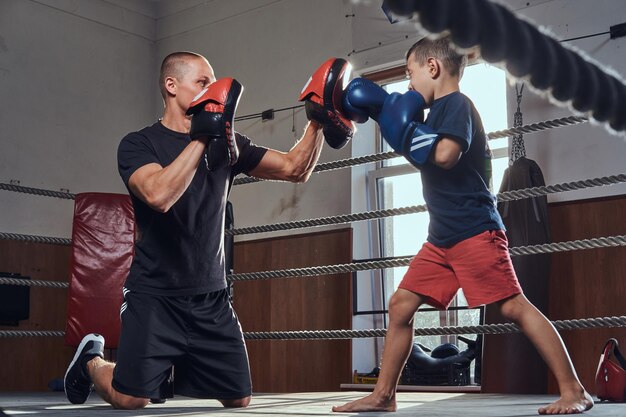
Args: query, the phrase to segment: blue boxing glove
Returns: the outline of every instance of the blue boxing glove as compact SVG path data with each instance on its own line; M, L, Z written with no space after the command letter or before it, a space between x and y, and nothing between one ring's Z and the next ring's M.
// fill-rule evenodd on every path
M439 136L434 130L422 122L423 118L423 110L426 104L422 95L413 90L403 94L393 93L386 99L379 116L378 121L383 136L394 150L405 157L411 164L418 168L427 163L431 152Z
M359 123L363 123L371 117L379 124L383 137L396 152L402 155L413 165L419 168L427 162L431 151L438 138L436 132L422 122L424 109L426 104L422 95L415 91L409 91L405 94L395 93L389 94L381 87L375 83L366 79L356 78L345 89L342 101L342 107L346 117Z
M342 108L346 117L358 123L365 123L370 117L377 121L384 104L389 95L384 89L377 84L367 79L361 78L354 78L348 85L344 91L342 99Z

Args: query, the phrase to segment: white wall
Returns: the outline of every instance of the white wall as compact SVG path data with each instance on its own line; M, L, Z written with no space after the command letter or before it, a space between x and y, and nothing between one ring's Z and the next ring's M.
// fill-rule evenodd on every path
M19 181L20 185L53 190L66 189L73 193L91 191L126 192L117 172L116 155L117 145L124 134L156 118L154 103L147 99L156 82L154 39L155 27L151 4L132 1L103 1L1 0L0 5L0 97L0 182ZM0 230L4 232L64 237L70 237L73 206L73 201L0 191Z

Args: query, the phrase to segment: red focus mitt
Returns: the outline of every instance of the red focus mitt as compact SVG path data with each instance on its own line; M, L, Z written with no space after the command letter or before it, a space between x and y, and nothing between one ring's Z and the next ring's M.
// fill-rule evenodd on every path
M338 58L330 58L319 67L308 80L300 95L299 100L304 101L307 118L321 124L326 142L333 148L340 149L352 138L354 131L354 124L342 114L341 105L343 92L351 73L351 66L346 60Z
M236 80L232 78L222 78L211 84L197 95L189 106L186 115L192 115L190 134L192 139L207 138L207 148L205 154L206 167L211 171L231 165L236 164L239 154L233 128L234 117L239 100L243 90L242 85Z

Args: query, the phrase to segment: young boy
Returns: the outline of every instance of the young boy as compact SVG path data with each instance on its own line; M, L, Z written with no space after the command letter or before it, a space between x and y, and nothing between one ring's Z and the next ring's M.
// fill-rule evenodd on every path
M346 88L342 104L344 113L352 120L362 122L371 117L376 120L386 141L421 171L424 194L430 217L428 239L414 259L389 304L389 323L379 379L371 395L332 409L336 412L378 411L393 411L397 409L395 394L400 374L412 347L414 314L423 303L445 310L461 286L470 307L495 303L505 317L518 325L536 347L556 377L561 395L560 399L538 410L540 414L580 413L593 407L593 400L580 383L561 338L552 325L523 295L511 262L503 223L495 205L496 199L488 189L491 155L480 117L470 99L458 90L467 57L458 54L451 47L448 39L423 39L412 46L405 57L410 92L389 94L375 84L363 79L355 79ZM425 106L431 108L428 117L422 124L418 116Z

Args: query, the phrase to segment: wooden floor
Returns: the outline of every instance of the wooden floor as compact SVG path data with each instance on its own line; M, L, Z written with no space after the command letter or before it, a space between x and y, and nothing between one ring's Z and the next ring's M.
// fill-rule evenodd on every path
M107 405L94 394L85 405L76 406L68 403L63 393L0 393L0 406L7 415L26 416L68 417L101 416L131 417L138 416L210 416L214 417L227 416L319 416L338 415L380 416L469 417L487 417L491 416L508 417L536 416L539 407L556 398L548 396L442 393L398 393L398 413L389 413L333 414L330 407L358 398L365 393L355 392L330 392L279 394L256 394L249 408L224 410L216 400L199 400L182 397L177 397L159 405L150 405L145 409L137 411L127 411L115 410ZM604 403L596 403L595 407L586 413L587 416L620 417L626 416L626 404Z

